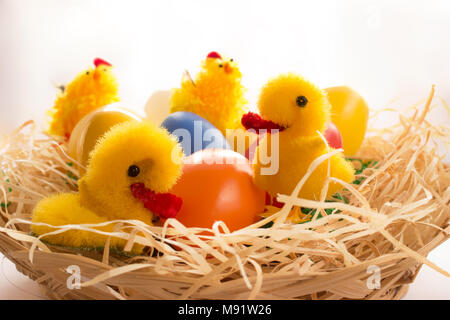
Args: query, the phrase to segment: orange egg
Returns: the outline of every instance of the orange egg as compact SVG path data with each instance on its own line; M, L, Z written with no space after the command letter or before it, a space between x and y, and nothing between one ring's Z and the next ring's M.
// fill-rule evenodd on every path
M265 207L265 192L256 187L253 181L251 165L245 157L231 150L213 149L206 149L197 152L186 158L183 168L183 173L180 179L170 192L182 198L184 204L175 218L188 227L200 227L211 228L215 221L224 221L231 231L237 230L256 222L258 214L263 212Z

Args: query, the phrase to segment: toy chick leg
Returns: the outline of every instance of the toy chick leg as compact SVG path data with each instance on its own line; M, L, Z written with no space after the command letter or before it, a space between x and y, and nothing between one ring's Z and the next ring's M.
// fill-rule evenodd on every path
M37 223L44 223L55 226L59 226L73 224L95 224L109 221L108 220L81 206L79 194L59 194L44 199L39 202L34 209L32 218L32 222ZM107 239L107 236L88 231L80 230L69 230L61 233L42 237L42 239L52 244L74 247L104 247ZM46 226L38 225L32 225L31 230L38 236L59 229ZM126 243L126 240L111 237L110 246L114 248L123 248ZM114 224L110 224L100 227L96 227L97 230L108 232L113 232ZM136 245L132 248L134 253L142 249Z

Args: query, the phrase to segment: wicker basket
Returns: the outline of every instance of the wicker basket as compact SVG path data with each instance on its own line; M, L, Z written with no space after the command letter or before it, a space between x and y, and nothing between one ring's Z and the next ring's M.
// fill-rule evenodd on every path
M447 239L450 231L449 223L450 175L449 167L442 163L433 141L449 146L450 129L434 126L424 119L431 106L432 93L424 109L410 117L400 115L398 125L393 128L371 132L357 156L362 159L371 159L373 164L361 169L358 175L359 184L345 184L341 199L331 202L298 199L295 195L279 195L278 201L286 203L282 209L267 208L270 215L252 226L230 233L223 223L217 222L209 232L210 236L205 236L205 229L185 227L175 220L169 219L163 227L148 226L136 221L121 221L112 235L128 239L128 248L135 242L150 247L147 255L129 256L109 250L108 244L101 250L85 250L52 246L29 234L30 215L33 207L40 198L53 193L75 191L77 172L64 152L66 146L47 137L40 137L34 131L31 121L9 136L1 147L0 162L4 178L0 184L2 199L0 226L0 251L15 264L18 270L37 282L49 298L61 299L399 299L404 295L424 263L449 277L449 273L425 259L429 252ZM323 217L317 214L308 222L297 224L285 223L299 207L316 209ZM67 270L68 266L78 266L81 273L81 287L69 289L68 280L73 279ZM121 230L126 227L136 229L130 234ZM95 232L89 224L78 227ZM64 226L56 230L63 232L74 226ZM316 164L328 159L316 159ZM330 208L336 209L330 214Z

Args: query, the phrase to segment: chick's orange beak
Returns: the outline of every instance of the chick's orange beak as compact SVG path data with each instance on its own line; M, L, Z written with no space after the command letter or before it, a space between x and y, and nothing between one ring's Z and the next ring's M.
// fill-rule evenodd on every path
M98 67L94 70L93 75L93 77L95 81L98 81L100 77L100 72L101 72Z
M95 68L93 76L94 80L97 81L100 77L100 68L103 66L111 67L112 65L108 62L100 58L95 58L94 60L94 64L96 68Z
M132 193L134 197L140 200L148 210L164 219L174 218L180 210L182 205L182 199L172 194L168 193L157 193L145 187L144 183L133 183L130 187Z
M229 74L233 72L233 68L228 62L224 64L224 69L225 73Z

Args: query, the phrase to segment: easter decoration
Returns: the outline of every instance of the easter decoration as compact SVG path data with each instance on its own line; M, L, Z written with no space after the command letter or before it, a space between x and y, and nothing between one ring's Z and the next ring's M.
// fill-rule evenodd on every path
M272 197L282 194L291 194L301 179L305 176L313 160L332 151L332 149L320 134L325 131L326 124L330 119L330 106L325 93L315 85L300 76L292 74L283 74L269 81L262 90L258 102L258 106L261 117L257 117L252 113L243 116L242 123L248 129L277 129L276 133L266 135L260 143L256 152L255 181L260 188L267 190ZM314 170L298 192L300 198L315 200L320 199L324 183L330 170L329 176L340 179L345 182L351 182L354 178L354 170L349 162L345 160L342 154L336 153L327 161ZM279 150L278 170L271 174L264 174L264 168L268 166L261 161L261 156L270 153L272 143L277 143ZM325 199L342 188L342 184L331 181L328 186ZM277 135L277 142L271 142L272 135Z
M202 70L193 78L187 73L182 81L180 88L174 89L171 98L171 112L184 111L192 112L207 120L220 130L226 136L226 129L233 129L241 127L240 122L241 116L247 111L246 106L247 102L244 96L245 89L241 83L241 73L236 62L232 59L226 58L213 51L208 54L206 58L202 63Z
M216 221L223 221L231 232L250 225L258 220L258 214L264 211L265 203L265 193L254 184L252 168L248 160L243 156L231 150L217 149L206 149L197 152L186 158L183 167L183 173L180 179L172 188L170 192L183 199L183 205L176 219L188 227L196 227L211 228Z
M83 178L78 181L79 193L61 193L42 199L33 210L32 221L37 224L32 226L31 230L39 236L55 230L53 226L62 226L72 224L104 224L96 230L110 232L114 230L115 224L106 222L123 219L134 219L139 220L149 225L159 217L165 218L174 217L180 209L182 204L181 199L167 192L173 185L181 174L182 152L174 137L170 136L165 130L160 129L149 123L125 122L115 126L104 135L92 151L86 173ZM72 247L104 247L107 238L101 233L95 233L82 230L71 230L66 232L53 234L42 237L45 241L54 244ZM114 248L123 248L126 241L112 237L109 245Z
M97 58L94 61L95 68L90 68L78 74L64 89L57 97L53 107L48 111L51 118L48 130L49 134L66 137L68 139L72 131L79 120L92 111L100 107L119 101L117 80L112 73L112 65L103 59Z
M167 129L171 133L178 137L178 141L182 146L184 154L188 156L193 153L207 148L226 149L231 149L227 141L221 132L208 121L193 113L180 111L170 114L161 124L161 126Z
M363 97L354 90L347 86L337 86L335 87L326 88L327 98L331 105L331 119L342 135L344 154L350 156L355 155L359 149L363 141L365 134L369 117L369 109Z
M83 175L88 162L90 152L93 150L98 140L111 128L116 124L128 121L143 121L140 117L132 112L125 109L118 103L114 103L98 109L88 114L79 121L73 130L69 140L68 149L68 154L80 164L79 170L81 175Z
M334 87L323 90L295 73L283 74L267 82L257 101L258 113L248 113L239 69L233 60L212 51L202 63L202 70L192 79L188 73L170 98L167 92L153 96L148 119L143 120L118 104L117 84L108 62L96 58L95 67L78 75L55 100L49 129L41 133L33 120L28 121L0 142L0 252L14 263L18 270L36 281L50 299L287 299L304 300L355 299L401 299L424 264L448 277L449 273L427 259L429 252L448 239L450 216L449 206L450 172L437 145L450 146L450 128L433 124L427 115L432 107L445 109L445 105L434 99L434 85L424 106L417 104L411 112L399 112L399 122L391 128L370 130L367 103L350 87ZM246 152L237 153L226 134L227 129L241 131L244 136L253 128L256 132L249 143L254 146L262 129L277 129L261 135L254 159ZM81 268L80 289L68 290L69 267L74 265ZM371 266L376 266L381 278L376 290L368 286Z

